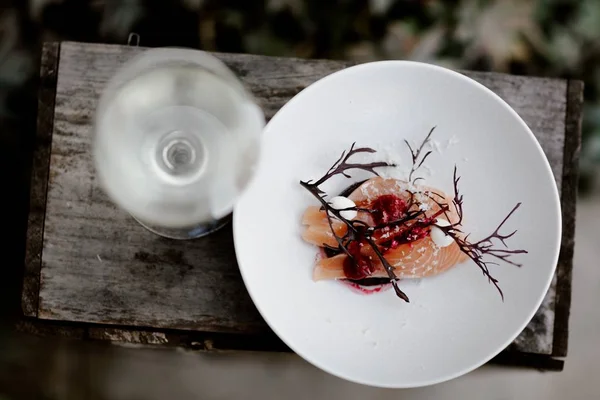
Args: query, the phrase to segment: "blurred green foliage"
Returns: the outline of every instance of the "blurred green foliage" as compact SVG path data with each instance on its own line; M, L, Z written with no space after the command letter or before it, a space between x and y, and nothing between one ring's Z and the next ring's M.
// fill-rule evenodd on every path
M4 87L18 87L35 72L38 47L42 40L74 40L116 43L125 43L130 31L140 33L142 46L179 45L219 51L314 58L338 58L365 61L384 59L408 59L434 63L452 68L488 70L518 74L582 79L585 83L584 149L582 153L582 172L589 177L600 160L600 67L600 0L181 0L159 1L137 0L14 0L14 10L5 8L0 17L0 67L0 116L6 113ZM20 28L20 35L10 34Z
M519 74L582 79L585 83L585 111L583 129L584 144L581 163L584 189L600 160L600 24L600 0L374 0L368 1L272 0L263 2L264 11L248 12L248 2L242 7L232 2L218 9L214 29L209 38L201 37L202 46L212 49L289 56L355 59L359 61L383 59L408 59L434 63L453 68L487 70ZM218 40L221 34L240 37L230 42ZM210 9L210 2L197 2L199 13L206 7ZM260 14L262 19L251 19ZM237 43L230 48L228 43Z

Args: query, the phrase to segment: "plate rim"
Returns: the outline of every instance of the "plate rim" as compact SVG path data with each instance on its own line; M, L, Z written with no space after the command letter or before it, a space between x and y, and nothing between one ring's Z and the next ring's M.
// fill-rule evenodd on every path
M535 306L526 319L512 335L502 344L481 360L452 374L448 374L437 379L431 379L417 382L413 384L388 384L364 380L354 377L346 376L324 365L310 356L298 351L285 337L281 335L265 315L256 301L251 288L247 283L246 273L239 256L239 231L237 227L241 225L239 218L238 205L244 196L242 195L234 207L232 223L235 254L241 276L250 297L261 316L272 331L296 354L314 366L334 376L351 382L373 387L399 389L425 387L452 380L473 371L485 364L508 347L521 333L527 326L535 315L547 294L556 271L562 239L562 207L559 190L550 164L538 140L529 127L517 112L503 99L489 88L473 79L459 72L440 66L423 62L404 60L383 60L364 63L352 66L330 73L307 86L283 105L264 127L262 141L274 122L278 120L283 112L290 104L294 104L303 93L312 91L322 83L347 72L390 65L400 68L407 67L423 68L446 74L455 79L459 79L482 90L493 98L515 118L533 142L537 151L541 155L546 172L551 176L554 210L557 221L557 227L553 240L556 244L553 256L553 265L543 290L536 301Z

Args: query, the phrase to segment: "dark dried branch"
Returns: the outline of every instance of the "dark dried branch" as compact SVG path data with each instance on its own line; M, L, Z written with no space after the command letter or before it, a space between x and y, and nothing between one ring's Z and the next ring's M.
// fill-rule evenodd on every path
M441 195L434 192L427 191L423 192L422 193L432 201L439 207L441 212L438 211L438 212L435 217L431 218L435 218L443 213L446 218L446 220L450 221L450 217L448 213L449 211L449 206L445 203L443 203L432 196L432 194L444 199L445 197Z
M395 276L394 269L385 258L375 243L367 232L368 225L362 221L350 221L341 216L341 211L352 209L359 209L353 207L348 209L340 210L335 209L323 198L324 192L318 187L332 177L339 174L349 178L350 176L345 172L351 169L361 169L378 175L374 168L382 167L395 166L386 162L377 162L364 164L354 163L349 163L348 160L352 155L359 153L372 153L376 151L369 148L362 148L354 149L355 143L353 143L349 151L342 154L325 175L315 182L309 181L300 181L300 184L304 187L318 199L326 213L330 229L338 245L338 251L342 251L354 262L356 262L354 258L348 249L348 244L353 240L360 239L360 235L368 243L380 260L387 272L397 296L408 302L409 300L405 293L401 291L397 285L397 277ZM331 218L331 213L346 225L348 229L347 234L343 237L339 237L335 232Z
M344 240L336 234L331 220L331 216L327 212L327 218L330 229L335 239L338 244L338 249L343 251L354 263L355 261L354 256L349 252L347 248L344 244Z
M410 302L408 296L398 287L397 282L397 278L394 271L395 269L387 260L381 252L376 244L371 237L367 237L366 239L369 244L379 259L388 274L388 276L397 296L404 300L406 302Z
M354 241L360 241L369 245L373 250L386 271L398 297L408 302L408 297L398 287L394 268L385 258L373 237L374 232L387 228L394 228L394 236L408 234L413 227L425 228L435 223L437 217L442 214L450 221L449 210L450 206L443 195L432 191L421 192L438 206L439 210L429 217L421 218L426 212L420 209L421 202L415 200L415 193L408 191L410 197L405 215L400 219L383 224L371 226L360 220L346 220L340 212L353 210L364 212L373 212L373 210L357 207L336 210L324 198L325 193L318 187L332 177L338 175L349 177L348 170L360 169L377 175L376 168L394 165L385 162L363 163L349 163L350 157L358 153L374 153L375 150L368 148L355 148L354 142L350 149L342 154L323 177L316 181L299 182L321 202L321 209L325 210L330 228L339 247L323 245L327 249L345 253L356 264L356 260L347 247ZM457 215L457 222L445 227L437 226L453 238L461 251L469 257L496 288L504 300L504 296L497 279L492 276L489 270L489 265L499 265L495 262L483 258L488 256L515 266L522 266L510 258L516 254L524 254L528 251L518 249L514 250L509 249L506 241L514 235L516 231L504 234L499 231L522 203L517 204L501 222L491 234L475 242L469 241L470 234L464 235L461 230L463 219L463 196L459 190L460 177L455 166L453 176L453 185L454 193L452 204ZM406 142L412 157L412 166L409 176L409 182L413 184L423 178L417 177L413 179L413 175L423 164L432 151L428 151L422 156L425 145L429 142L435 128L434 126L416 151ZM347 226L347 233L341 237L335 234L332 218L336 218ZM505 247L500 248L495 245L499 242ZM419 209L413 210L414 205Z
M354 169L364 170L373 174L378 175L374 168L387 167L392 167L396 165L385 162L359 163L352 163L348 162L349 158L356 154L363 153L376 153L374 149L366 147L360 148L355 148L355 144L354 142L348 152L344 151L338 160L333 164L325 175L315 182L309 181L307 183L317 187L335 175L341 174L347 178L352 178L346 171Z
M459 226L462 224L463 218L463 195L459 193L458 185L461 177L457 175L457 167L455 164L453 175L453 180L454 196L453 201L454 207L458 217L458 221L453 225Z
M412 165L411 170L408 177L408 181L414 184L418 180L424 178L416 178L414 181L412 178L414 173L421 167L425 160L432 152L432 151L427 152L422 159L419 159L423 150L425 146L430 140L432 134L436 127L434 126L430 131L419 147L415 152L406 139L405 142L411 154L412 160Z
M491 244L491 239L495 238L501 241L504 246L508 247L505 242L505 240L513 236L517 232L516 230L509 234L505 235L500 234L499 231L506 222L511 216L521 205L521 203L517 203L514 207L509 213L502 221L494 231L494 232L487 237L478 241L475 245L480 245Z
M447 227L440 227L443 231L454 239L462 252L468 256L481 270L491 283L496 287L504 301L503 293L499 286L498 281L491 274L488 267L490 265L497 265L497 263L488 260L484 260L484 256L492 257L503 261L514 266L520 267L522 264L513 261L511 257L516 254L525 254L528 252L522 249L510 250L507 245L506 240L513 236L517 231L516 230L508 234L501 234L500 230L508 220L520 206L522 204L518 202L490 235L476 242L469 242L469 233L465 237L461 237L459 227L462 226L463 216L463 196L459 190L459 185L460 178L457 174L457 169L455 165L453 177L454 189L453 202L459 221ZM494 239L501 243L506 248L496 248L494 244Z
M433 151L428 151L425 155L421 160L418 166L417 165L417 169L421 167L427 158L432 152Z

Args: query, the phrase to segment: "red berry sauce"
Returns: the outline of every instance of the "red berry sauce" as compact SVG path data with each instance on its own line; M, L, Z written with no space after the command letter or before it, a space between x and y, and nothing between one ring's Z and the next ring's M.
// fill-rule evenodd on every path
M344 282L351 288L364 294L376 293L391 286L390 282L384 278L370 278L375 270L375 266L371 258L360 251L369 244L364 240L360 240L351 241L347 248L352 258L346 258L343 266L344 274L346 278ZM416 220L408 227L400 226L383 228L378 234L387 233L392 237L387 241L383 242L376 239L380 250L384 253L401 245L421 239L428 235L430 230L430 223L429 218L421 218ZM399 196L392 194L388 194L377 197L367 207L372 210L371 215L376 225L384 224L401 219L406 216L408 209L407 203Z
M347 247L348 251L354 259L353 261L349 256L344 262L343 268L345 276L349 279L356 280L363 279L371 275L374 271L374 267L371 260L366 256L361 253L361 249L365 246L364 242L352 241Z
M376 224L382 224L394 221L402 218L406 213L407 209L407 205L405 201L399 197L393 194L381 195L373 201L370 208L373 210L372 216Z

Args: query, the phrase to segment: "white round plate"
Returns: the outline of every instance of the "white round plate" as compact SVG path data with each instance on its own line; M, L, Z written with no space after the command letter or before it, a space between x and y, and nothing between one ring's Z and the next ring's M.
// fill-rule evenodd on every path
M509 344L521 332L537 310L549 286L557 262L561 230L559 197L552 173L542 149L527 126L509 106L490 90L461 74L427 64L398 61L387 61L360 65L329 75L298 94L270 121L264 133L261 163L253 182L234 210L234 233L236 252L242 276L256 307L274 332L295 352L319 368L344 379L373 386L402 388L429 385L460 376L485 363ZM472 239L491 233L517 202L523 202L502 232L519 231L508 242L511 248L527 249L528 254L515 256L524 265L520 268L505 264L490 267L504 293L504 301L471 260L433 278L400 281L400 286L412 300L408 304L396 297L393 290L371 295L359 295L337 281L313 282L312 271L317 249L301 240L301 217L306 207L318 201L299 185L299 180L318 179L352 143L384 150L378 157L393 158L404 168L410 167L410 155L403 141L420 143L433 126L437 127L432 137L438 149L427 158L426 183L452 194L452 175L455 164L461 177L460 188L464 196L465 232L472 232ZM366 175L355 173L352 181L339 177L324 186L332 196Z

